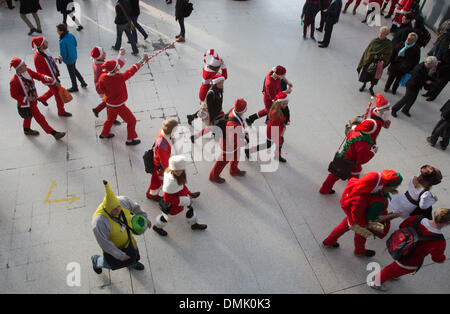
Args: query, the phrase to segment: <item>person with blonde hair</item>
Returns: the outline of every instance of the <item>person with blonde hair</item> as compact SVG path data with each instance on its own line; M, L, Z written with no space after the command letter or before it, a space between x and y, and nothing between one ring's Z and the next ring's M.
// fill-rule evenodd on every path
M187 179L185 168L186 168L186 161L184 156L178 155L170 157L168 166L164 173L164 179L163 190L164 194L163 201L160 202L160 206L162 214L157 217L153 230L161 236L167 236L168 234L163 228L167 225L170 216L174 216L179 214L187 208L186 214L185 215L188 223L191 227L192 230L205 230L208 226L205 224L199 224L192 205L194 199L200 196L200 192L191 192L186 185Z
M151 178L150 185L146 193L147 198L154 201L160 201L160 191L163 184L163 178L165 169L167 169L169 165L169 159L174 152L173 143L171 136L178 125L178 121L172 118L165 120L162 124L162 128L158 132L153 148L154 150L154 169Z
M287 94L283 92L279 92L276 97L270 109L269 116L269 120L267 126L267 142L264 144L260 144L255 147L252 147L245 150L245 153L248 159L250 154L264 149L270 148L274 143L277 145L277 149L275 153L275 157L281 162L285 163L286 159L281 156L281 152L284 141L284 134L286 127L290 122L290 115L289 111L288 104L289 99Z

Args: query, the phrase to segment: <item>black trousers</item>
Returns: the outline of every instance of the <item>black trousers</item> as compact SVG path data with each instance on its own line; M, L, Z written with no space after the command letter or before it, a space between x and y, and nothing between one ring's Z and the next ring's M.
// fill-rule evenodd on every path
M12 1L13 0L6 0L7 5L9 9L12 9L13 6Z
M178 20L180 27L180 34L184 39L185 35L185 32L184 17L180 17L182 18L178 18Z
M256 151L258 151L270 148L270 147L275 143L267 139L266 143L262 144L258 144L256 147ZM281 154L282 147L284 143L284 138L282 135L281 139L281 143L278 149L280 154Z
M441 144L440 142L441 147L445 148L448 146L450 138L450 123L445 120L441 119L436 125L432 132L431 139L432 144L436 144L440 136L442 139Z
M418 89L408 88L407 86L405 96L401 99L392 107L392 111L395 112L399 111L401 108L403 112L405 112L409 113L409 112L412 106L416 100L419 93L420 89Z
M325 33L322 41L322 45L327 46L328 46L330 42L333 29L334 25L335 24L329 23L325 23Z
M405 75L401 73L391 73L393 74L389 74L385 87L385 89L390 89L390 88L393 83L392 90L395 91L398 89L401 78Z
M85 84L85 80L84 79L76 68L76 63L72 64L66 64L72 84L73 89L74 88L77 88L77 77L81 84Z
M446 86L448 84L449 80L448 78L440 78L438 79L432 83L431 87L427 94L430 96L428 97L436 98Z

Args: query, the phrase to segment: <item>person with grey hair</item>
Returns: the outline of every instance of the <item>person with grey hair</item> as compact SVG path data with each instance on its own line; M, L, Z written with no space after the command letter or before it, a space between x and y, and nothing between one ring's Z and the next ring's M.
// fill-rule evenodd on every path
M412 106L415 102L420 91L426 84L429 85L433 82L431 80L435 74L438 61L436 57L432 56L428 56L425 61L415 66L411 73L411 78L407 81L406 86L406 91L405 96L396 103L392 108L392 116L397 117L397 113L400 109L406 116L411 117L409 112Z

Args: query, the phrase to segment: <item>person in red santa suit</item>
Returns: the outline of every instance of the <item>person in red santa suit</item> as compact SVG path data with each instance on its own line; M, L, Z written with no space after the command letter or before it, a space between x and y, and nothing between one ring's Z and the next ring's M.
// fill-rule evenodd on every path
M382 206L376 205L380 200L379 192L386 194L391 193L398 193L397 189L402 181L402 176L394 170L384 170L380 173L376 172L369 172L359 179L355 178L351 178L344 192L340 202L343 210L346 216L343 220L331 233L323 242L323 246L335 248L339 247L338 239L343 235L350 230L355 231L354 242L355 247L354 254L360 256L373 257L376 252L365 248L366 238L375 233L369 229L368 211L380 212L374 214L376 220L380 220L382 213L387 214L386 207L387 207L386 198L382 196L383 202ZM384 236L387 232L383 232Z
M384 15L384 11L386 8L389 2L391 3L390 6L388 14L384 17L387 19L391 18L393 14L397 4L400 1L398 0L385 0L381 11L381 15Z
M161 197L159 195L163 181L164 171L168 168L169 164L169 159L174 153L175 149L173 146L173 140L170 136L174 133L175 129L178 125L178 121L174 118L163 121L162 126L157 135L156 139L154 143L154 170L152 174L151 179L150 185L146 193L146 197L151 200L156 201L160 201Z
M391 105L389 101L380 94L376 94L375 96L371 97L371 103L372 101L370 112L370 118L376 122L376 130L370 135L372 139L374 145L376 145L377 138L382 128L388 129L391 124L390 116L391 118Z
M286 159L281 156L281 152L284 141L284 133L286 129L286 126L290 124L290 113L288 105L289 101L287 94L283 92L279 92L275 97L275 98L269 113L269 119L267 124L266 133L267 139L266 143L257 145L256 147L252 147L245 150L246 157L250 159L250 154L264 149L270 148L274 144L276 144L277 148L275 151L275 156L278 161L285 163Z
M39 125L43 128L46 133L54 136L54 138L58 140L65 136L65 132L59 132L50 127L45 118L40 112L37 106L38 95L35 86L34 79L42 82L43 83L48 83L53 81L52 77L32 71L28 68L23 60L15 57L10 61L10 68L14 66L16 73L10 81L10 95L17 101L19 114L24 120L23 125L24 135L35 136L39 135L39 132L31 129L31 121L33 117Z
M186 185L187 181L185 167L186 169L186 162L184 156L177 155L170 158L168 167L164 173L164 182L163 187L164 197L164 201L160 203L160 208L163 213L157 217L153 229L157 233L161 236L166 236L169 234L164 229L168 222L171 216L177 215L184 211L187 208L186 214L185 215L188 223L191 227L192 230L206 230L207 224L198 224L196 215L192 206L194 199L200 196L200 192L191 192Z
M240 148L248 144L248 136L245 130L245 123L243 119L243 116L247 109L247 102L243 99L237 99L234 105L234 109L228 114L228 120L224 126L223 136L219 140L219 145L222 151L222 152L211 171L208 180L219 183L224 183L226 180L219 176L229 161L230 163L230 176L243 176L247 173L238 168L240 152Z
M375 133L378 129L376 121L372 119L367 119L356 126L354 130L348 133L346 140L341 156L354 162L355 166L352 171L350 178L359 178L362 171L362 165L370 161L374 156L378 150L378 148L374 143L371 135ZM331 173L330 173L323 183L319 191L322 194L334 194L333 185L340 179Z
M450 225L450 209L446 208L441 208L434 212L434 219L430 219L420 216L414 216L410 217L401 223L399 228L413 228L417 230L419 235L426 236L433 236L436 240L428 241L418 241L410 255L405 259L395 261L382 269L379 273L375 275L375 279L378 284L370 285L371 288L385 292L389 290L385 284L388 280L396 279L407 274L414 273L418 271L422 265L426 256L430 255L433 262L441 264L445 262L446 258L445 254L446 242L442 229Z
M202 70L202 83L199 92L199 98L201 105L205 100L208 92L213 84L213 79L220 75L226 80L228 76L226 75L228 74L226 66L223 60L219 56L216 50L212 49L208 49L204 55L204 60L202 61L206 64ZM188 124L191 125L193 120L198 117L198 111L193 114L187 116Z
M403 17L408 14L412 12L412 8L415 0L400 0L397 5L397 6L395 10L395 14L393 22L391 29L391 32L395 32L402 24Z
M100 112L107 107L106 103L103 99L104 95L99 92L98 84L100 75L103 73L102 65L105 63L106 53L102 47L96 45L91 52L93 72L94 72L94 81L97 93L102 97L102 101L97 107L92 109L94 115L98 118L99 111ZM119 65L120 69L124 66L127 60L124 58L125 53L125 49L121 48L117 57L117 61ZM121 123L116 119L114 122L115 125L120 125Z
M264 82L263 93L264 97L263 97L265 108L261 110L256 113L249 116L246 120L247 124L251 126L255 120L264 116L267 116L278 93L282 91L287 94L291 93L293 86L291 82L287 80L286 76L286 68L280 65L278 65L270 70L266 76Z
M127 123L127 138L126 145L136 145L141 143L135 130L136 118L125 104L128 97L126 83L143 65L148 59L148 55L144 54L140 61L139 61L123 73L119 73L120 67L118 60L109 60L102 65L102 68L106 73L101 74L98 83L98 92L105 95L105 101L107 105L107 119L104 124L103 129L99 137L102 139L105 138L111 138L115 135L110 132L112 126L118 115Z
M61 85L59 79L60 74L56 63L57 59L53 58L48 51L48 41L42 36L37 36L32 39L32 48L35 49L34 60L35 67L37 72L48 76L52 78L52 82L45 82L44 84L48 86L49 90L43 95L38 98L38 101L48 107L47 100L54 95L57 106L59 116L68 117L72 116L72 114L66 111L64 107L64 103L59 93L59 89Z

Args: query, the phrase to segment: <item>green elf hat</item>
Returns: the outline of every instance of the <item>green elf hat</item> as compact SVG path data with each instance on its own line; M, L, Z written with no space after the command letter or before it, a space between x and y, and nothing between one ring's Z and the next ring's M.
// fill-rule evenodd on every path
M396 172L392 170L383 170L381 174L381 178L385 186L389 187L393 187L398 186L402 183L403 179L403 178L400 173Z
M135 234L139 235L143 234L146 230L148 226L147 224L147 220L144 216L140 215L134 215L131 220L131 222L132 228Z

